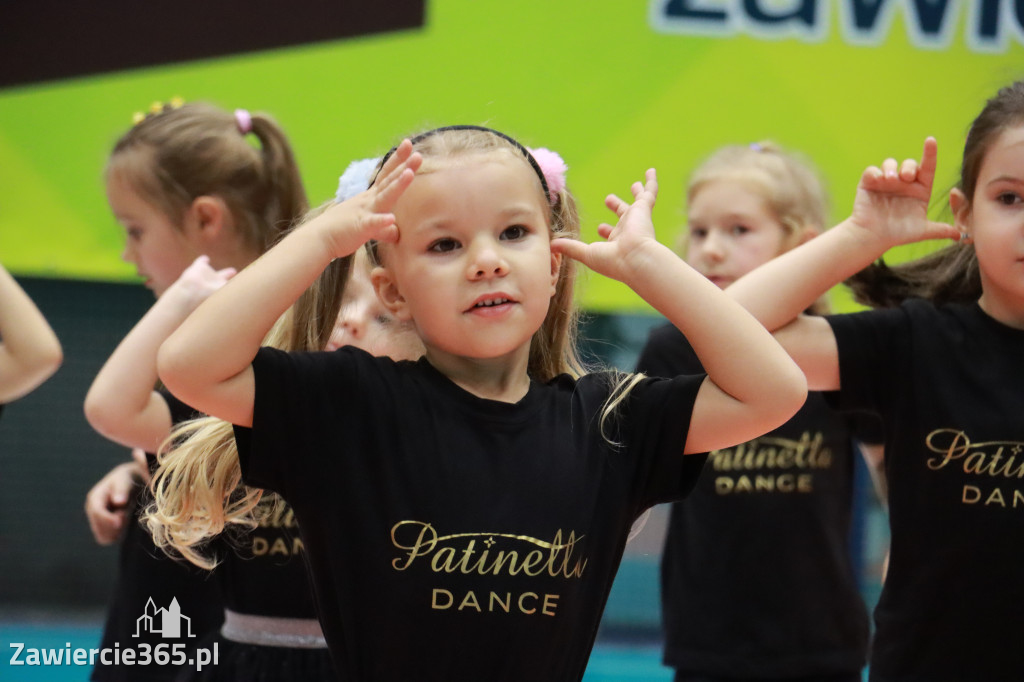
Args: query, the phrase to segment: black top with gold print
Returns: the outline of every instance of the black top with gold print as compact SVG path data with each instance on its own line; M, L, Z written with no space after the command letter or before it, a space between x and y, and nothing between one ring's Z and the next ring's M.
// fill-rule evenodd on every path
M799 412L782 427L749 442L711 453L695 490L686 500L673 504L662 560L662 607L665 630L665 662L685 675L735 679L790 679L858 672L865 665L869 624L848 551L855 452L851 438L878 441L855 432L858 422L829 408L821 394L812 392ZM683 334L670 324L653 330L638 362L638 370L657 377L704 370Z
M623 403L618 417L604 426L613 447L601 434L598 416L610 390L607 374L533 384L518 404L479 399L453 384L425 361L397 363L347 347L332 353L289 354L262 348L254 362L256 389L253 429L235 428L246 483L278 491L294 507L313 576L318 609L335 665L342 679L381 681L542 680L553 682L581 679L632 522L648 506L684 496L694 481L683 473L685 435L702 376L643 381Z
M875 615L877 631L872 654L871 681L878 682L981 680L992 682L1024 679L1024 620L1021 616L1024 592L1021 569L1024 564L1024 330L1009 328L986 315L977 304L937 307L923 301L910 301L899 308L829 317L839 347L842 406L877 409L884 416L892 544L889 572Z

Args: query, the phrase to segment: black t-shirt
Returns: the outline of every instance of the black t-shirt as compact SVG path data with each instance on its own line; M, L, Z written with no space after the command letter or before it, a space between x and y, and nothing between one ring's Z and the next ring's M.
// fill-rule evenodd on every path
M711 453L692 495L672 506L662 562L662 609L665 632L665 663L684 673L741 679L791 678L859 671L865 663L868 633L867 611L859 594L848 551L855 452L852 445L854 420L829 408L821 394L812 392L799 412L782 427L749 442ZM638 362L638 370L657 377L704 370L683 334L670 324L653 330Z
M875 617L877 628L870 675L873 682L1019 681L1024 679L1024 622L1020 609L1024 603L1024 432L1024 331L1003 325L985 314L977 304L938 307L915 299L898 308L831 317L829 321L838 341L842 407L877 409L885 422L892 559Z
M148 644L152 653L158 645L184 644L187 657L191 657L205 635L221 626L223 619L223 608L217 583L209 573L182 560L171 559L155 545L151 536L140 524L138 514L151 499L144 487L139 486L129 507L124 534L121 540L117 580L113 597L109 607L100 647L113 650L115 646L137 648L143 643ZM180 666L168 665L130 666L103 664L98 657L90 679L105 682L137 682L141 680L174 680ZM188 619L181 638L169 638L140 626L143 616L170 607L173 600L177 600L182 616ZM172 424L178 424L196 416L195 411L164 390L160 390L171 411ZM154 455L147 453L151 471L155 469L156 460Z
M246 483L280 492L294 507L310 563L320 619L341 678L381 682L405 680L581 680L602 611L633 520L650 505L682 497L693 484L683 473L683 452L693 404L703 376L644 381L634 388L604 431L619 447L602 438L599 414L611 387L607 375L592 375L576 381L564 375L546 384L532 383L526 396L516 405L482 399L462 390L424 361L397 363L347 347L333 353L291 354L263 348L254 361L256 396L252 429L235 428Z
M259 504L271 511L256 528L243 530L236 537L222 538L218 541L218 555L220 562L215 570L225 607L237 613L273 617L313 619L317 616L303 554L303 545L293 510L276 495L267 492Z

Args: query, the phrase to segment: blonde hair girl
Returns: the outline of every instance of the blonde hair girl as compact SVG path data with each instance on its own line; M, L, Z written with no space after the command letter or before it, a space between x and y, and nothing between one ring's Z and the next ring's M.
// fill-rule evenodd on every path
M292 504L302 531L325 636L341 677L380 680L480 678L578 680L583 673L604 603L633 521L649 505L684 495L691 481L681 473L683 453L698 453L771 427L789 417L805 397L803 378L759 325L654 239L650 215L657 187L653 171L633 187L634 203L608 197L619 223L598 228L606 242L588 245L560 235L577 231L567 192L549 163L497 131L463 126L432 131L402 143L386 157L370 189L307 222L202 305L160 349L161 377L199 407L233 423L245 482L276 491ZM691 334L710 375L663 380L638 378L621 398L603 434L600 419L617 383L610 374L557 374L571 367L571 259L625 282ZM371 275L378 296L391 315L414 326L426 349L423 359L398 363L345 347L332 353L284 353L259 346L275 319L332 259L352 253L373 240L380 265Z
M859 682L866 661L869 624L847 547L854 499L855 441L877 442L879 428L865 429L865 416L842 415L830 407L821 393L812 392L799 412L781 426L751 441L712 452L691 496L672 505L661 563L661 595L665 663L675 669L675 682L703 682L770 678L802 681ZM687 194L686 262L721 288L820 233L827 215L826 198L822 183L808 162L770 142L720 148L692 172ZM652 329L636 368L655 377L702 371L702 364L677 327L668 324ZM808 311L821 314L828 308L824 296Z
M194 416L194 411L163 389L156 390L156 353L161 342L205 297L266 250L308 207L294 156L282 129L268 116L239 109L231 113L204 103L162 106L126 132L115 144L106 168L107 199L116 218L126 230L125 258L159 299L119 345L98 374L85 400L85 414L91 425L108 439L154 453L174 424ZM147 478L154 459L146 467L129 462L112 470L87 496L86 509L97 540L105 544L122 537L120 574L104 633L104 648L132 641L140 614L168 607L173 599L191 620L194 635L204 635L219 625L224 613L215 581L161 555L136 521L136 477ZM183 665L126 667L110 665L101 657L92 675L97 680L141 679L164 676ZM338 301L304 294L298 305L303 315L333 319ZM177 644L147 631L141 638L147 645ZM328 291L338 290L336 265L322 275L333 282ZM180 641L190 653L198 640L186 637ZM305 335L309 320L296 320Z

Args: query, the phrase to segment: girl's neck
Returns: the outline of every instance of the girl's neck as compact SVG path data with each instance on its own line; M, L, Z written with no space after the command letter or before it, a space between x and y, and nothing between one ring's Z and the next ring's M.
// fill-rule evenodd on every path
M1017 301L1006 297L994 296L985 291L978 301L980 307L988 316L1005 325L1015 329L1024 330L1024 302Z
M426 348L426 356L431 365L462 389L480 398L510 403L516 403L526 396L529 389L530 381L527 371L529 355L529 344L507 355L496 358L471 358L455 355L430 347Z

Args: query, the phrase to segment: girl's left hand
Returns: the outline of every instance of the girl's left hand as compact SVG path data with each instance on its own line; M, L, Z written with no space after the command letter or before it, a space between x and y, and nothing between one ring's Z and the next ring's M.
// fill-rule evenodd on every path
M561 253L582 263L600 274L622 281L638 266L644 246L656 241L655 232L652 220L652 210L656 200L658 188L655 169L649 169L646 173L646 183L636 182L630 187L635 201L631 204L614 195L609 195L605 201L606 206L618 215L619 221L613 226L604 222L598 226L598 234L606 241L599 241L588 244L575 239L563 238L553 240L551 246L553 253Z

